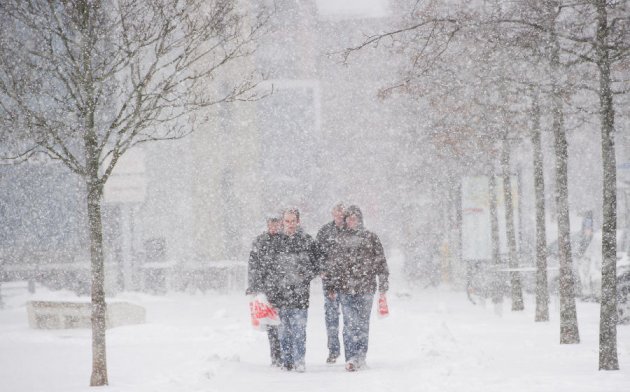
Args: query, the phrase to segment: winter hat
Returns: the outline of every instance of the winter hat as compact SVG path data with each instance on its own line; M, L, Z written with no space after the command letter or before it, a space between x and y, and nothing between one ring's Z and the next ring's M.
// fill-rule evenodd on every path
M344 213L344 219L352 215L356 216L358 219L358 229L361 229L360 230L364 228L363 219L363 215L359 207L355 205L350 205L352 206L347 207Z

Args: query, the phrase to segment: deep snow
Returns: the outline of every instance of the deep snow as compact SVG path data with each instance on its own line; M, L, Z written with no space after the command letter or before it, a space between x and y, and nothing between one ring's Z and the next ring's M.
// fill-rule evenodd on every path
M577 345L559 345L558 301L551 301L551 322L534 323L534 298L527 295L525 312L510 312L507 298L499 315L491 303L472 305L464 293L447 287L407 289L404 284L394 281L389 297L391 316L381 320L373 313L367 370L354 373L344 372L342 363L331 366L325 364L326 353L321 283L313 281L307 336L307 372L303 374L285 372L269 367L267 335L252 329L249 320L247 297L239 293L170 293L164 296L129 293L117 296L115 300L126 300L147 307L147 324L112 328L107 333L109 387L88 388L91 367L90 330L36 330L28 328L25 303L29 299L76 299L71 293L53 292L40 288L35 295L29 295L23 282L3 284L4 309L0 310L0 392L67 392L105 390L115 392L229 391L240 392L279 391L379 391L485 391L550 391L559 392L630 391L630 325L623 325L618 328L620 371L597 371L599 304L578 302L579 325L582 342Z

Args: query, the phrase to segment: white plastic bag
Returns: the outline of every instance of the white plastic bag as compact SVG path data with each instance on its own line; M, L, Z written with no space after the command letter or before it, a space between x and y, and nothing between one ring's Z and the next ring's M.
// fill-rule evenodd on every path
M250 305L250 310L252 326L256 329L264 331L266 325L279 325L280 323L279 317L277 312L268 301L265 294L260 293L251 298L249 305Z

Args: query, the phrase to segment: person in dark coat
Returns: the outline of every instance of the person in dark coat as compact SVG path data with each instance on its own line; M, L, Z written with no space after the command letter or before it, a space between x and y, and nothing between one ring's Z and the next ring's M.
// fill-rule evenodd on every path
M248 287L245 294L251 295L255 295L259 293L264 293L272 306L277 309L279 304L278 300L279 286L277 281L278 271L278 255L280 250L282 222L279 216L271 216L267 218L267 231L257 236L253 243L248 262ZM270 351L272 366L282 367L281 349L278 331L278 326L266 325L270 347Z
M365 229L363 225L363 216L361 210L356 206L349 206L345 212L345 230L339 239L339 250L338 257L330 258L324 268L328 284L327 290L336 290L339 294L344 323L343 334L344 350L346 362L346 370L354 371L364 366L368 349L370 316L374 295L377 290L383 295L387 292L389 272L382 244L377 235Z
M327 336L327 345L329 352L326 362L331 364L335 363L340 354L339 326L340 306L338 293L333 290L328 290L325 288L330 286L327 281L326 275L322 273L322 281L324 289L324 299L325 321ZM320 252L320 265L326 265L328 259L335 256L338 240L344 229L344 205L340 202L335 205L332 210L332 214L333 220L324 225L319 231L316 237Z
M305 362L306 326L309 303L310 282L319 272L317 244L310 235L303 232L299 226L300 220L299 209L289 209L283 212L283 234L281 238L280 249L278 260L278 283L280 288L277 298L281 323L279 331L282 353L283 369L305 372Z

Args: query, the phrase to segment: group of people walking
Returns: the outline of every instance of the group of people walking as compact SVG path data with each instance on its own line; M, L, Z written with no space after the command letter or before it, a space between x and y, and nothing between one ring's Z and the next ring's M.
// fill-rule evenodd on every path
M341 353L339 334L340 309L343 320L343 342L346 370L354 371L364 367L368 348L370 315L375 293L384 296L388 289L388 268L382 245L377 235L364 228L362 211L356 206L345 207L341 202L332 208L333 220L320 229L315 240L301 229L299 210L292 208L282 211L280 215L267 217L267 230L255 239L249 258L247 294L265 294L271 305L277 310L281 322L279 326L267 326L272 364L285 370L305 372L306 331L311 281L320 275L323 285L326 327L329 353L326 362L334 365Z

